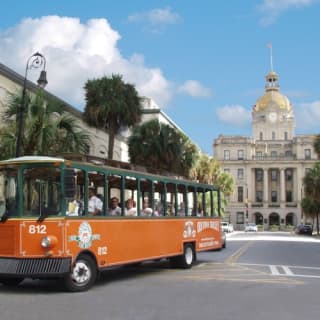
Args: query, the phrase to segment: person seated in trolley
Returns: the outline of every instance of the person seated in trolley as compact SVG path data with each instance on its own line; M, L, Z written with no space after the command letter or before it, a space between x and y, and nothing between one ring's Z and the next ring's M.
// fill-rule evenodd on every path
M96 191L94 187L90 186L89 189L88 209L89 216L90 215L101 215L103 206L103 202L96 196Z
M127 216L137 216L136 203L132 198L128 198L130 199L127 199L126 203L125 214Z
M143 200L142 210L141 212L141 216L152 216L153 211L149 204L149 200L147 198Z
M121 209L119 205L119 199L116 197L112 197L110 201L109 215L114 216L121 216Z

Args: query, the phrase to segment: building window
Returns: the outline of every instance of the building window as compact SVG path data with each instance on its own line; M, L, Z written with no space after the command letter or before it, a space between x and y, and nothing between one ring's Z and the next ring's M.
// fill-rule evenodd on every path
M286 191L286 202L292 202L293 201L292 192L293 191Z
M230 169L228 168L224 168L224 172L226 173L230 173Z
M244 150L238 150L238 160L244 160Z
M243 168L239 168L237 171L237 178L239 179L243 179L244 177L244 169Z
M260 151L258 152L256 152L256 159L258 160L262 160L262 152Z
M230 160L230 150L224 150L224 160Z
M305 158L306 160L310 160L311 158L311 149L306 149L304 150L305 154Z
M263 195L262 191L256 191L256 202L262 202L263 200Z
M238 188L238 202L243 202L243 188L244 187L240 186Z
M258 181L262 181L263 179L263 170L261 169L256 169L256 180Z
M271 170L271 180L273 181L277 181L277 172L278 174L277 170Z
M285 172L285 175L286 181L292 181L292 170L291 169L287 169Z
M277 202L277 191L272 191L271 194L271 202Z
M285 157L288 158L292 157L292 151L288 150L286 151L285 152Z
M287 140L288 140L288 132L284 132L284 139Z
M275 140L276 137L275 132L272 132L272 140Z
M237 212L237 218L236 223L239 224L244 224L244 212Z
M275 151L271 151L271 156L272 160L275 160L277 157L277 152Z
M261 131L259 135L260 140L263 140L263 133Z

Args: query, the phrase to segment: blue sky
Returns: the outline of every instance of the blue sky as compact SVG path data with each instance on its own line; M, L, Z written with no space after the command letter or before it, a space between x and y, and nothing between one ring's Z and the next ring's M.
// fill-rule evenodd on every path
M272 43L274 70L278 73L281 92L287 95L295 110L297 134L319 133L320 111L320 46L319 42L320 22L320 0L228 0L125 1L89 0L22 1L12 0L1 3L0 36L0 62L23 75L28 57L38 50L47 58L48 90L81 110L84 106L83 87L86 80L116 73L122 74L125 81L135 84L139 94L153 99L192 140L200 146L203 151L211 155L213 141L219 134L230 135L251 135L251 110L256 101L264 92L265 76L270 70L270 50L266 44ZM35 80L39 74L29 70L28 79Z

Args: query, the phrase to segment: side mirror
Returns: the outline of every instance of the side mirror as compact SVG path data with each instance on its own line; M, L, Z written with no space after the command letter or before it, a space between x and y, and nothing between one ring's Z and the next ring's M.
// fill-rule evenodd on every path
M64 184L65 193L65 197L70 198L74 198L76 194L76 184L75 173L73 169L66 169L64 173L65 173Z

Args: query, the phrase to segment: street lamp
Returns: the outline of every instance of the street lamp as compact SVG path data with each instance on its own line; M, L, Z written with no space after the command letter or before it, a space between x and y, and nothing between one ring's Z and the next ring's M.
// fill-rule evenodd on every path
M21 156L23 152L22 149L23 124L23 120L25 108L25 98L26 94L27 78L28 70L33 69L37 69L42 67L42 72L41 70L40 76L37 82L40 88L44 88L48 82L46 78L46 73L45 69L46 65L46 60L44 56L38 52L37 52L28 58L25 71L25 75L23 84L23 88L21 102L18 112L17 116L17 132L16 153L16 157Z

